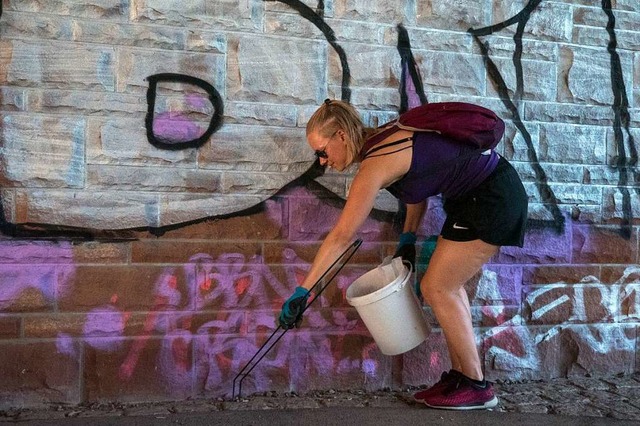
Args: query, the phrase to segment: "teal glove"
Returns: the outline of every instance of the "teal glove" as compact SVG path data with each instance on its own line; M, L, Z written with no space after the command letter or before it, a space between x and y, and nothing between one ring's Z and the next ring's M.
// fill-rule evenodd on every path
M306 306L310 293L305 287L298 286L290 297L283 303L281 312L279 318L279 325L285 329L290 329L294 327L298 327L302 319L302 313Z

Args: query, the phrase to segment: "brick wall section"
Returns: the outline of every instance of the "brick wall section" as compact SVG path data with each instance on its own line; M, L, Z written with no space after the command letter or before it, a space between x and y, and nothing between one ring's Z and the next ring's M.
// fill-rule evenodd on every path
M338 56L319 31L284 2L245 0L238 2L132 0L25 2L4 0L0 26L0 193L4 217L9 223L79 226L117 237L99 241L17 239L0 235L0 408L91 401L139 401L229 397L234 376L274 328L281 303L301 280L321 241L338 217L351 177L330 173L310 184L289 184L307 170L314 158L304 143L304 123L324 97L340 98L343 71ZM532 148L510 119L500 151L516 166L531 198L530 218L545 221L553 219L533 163L540 164L566 223L559 232L547 226L529 229L524 249L504 248L467 286L486 375L490 379L535 379L583 375L602 376L639 371L638 329L640 325L639 204L633 166L628 175L610 167L617 154L606 15L597 7L569 0L541 3L523 34L523 91L519 111L531 137ZM349 58L351 99L367 121L391 119L400 102L396 23L402 22L408 29L429 101L463 100L481 103L510 118L466 29L498 23L517 13L520 7L489 1L355 1L327 1L323 17ZM361 228L362 248L307 315L303 329L289 332L245 382L244 393L269 390L302 392L317 388L374 389L431 383L449 366L443 337L429 308L425 307L433 330L425 344L397 358L382 355L344 294L349 284L395 250L398 217L387 198L380 198L380 207ZM199 77L215 85L225 103L225 124L203 148L174 151L159 150L147 143L144 129L146 77L159 72L176 72ZM614 6L620 64L629 102L631 134L638 141L640 90L640 11L635 0L618 0ZM512 95L518 77L512 65L513 28L485 39ZM436 234L443 220L440 199L432 199L419 237ZM179 224L160 236L129 230L109 234L102 231ZM180 109L184 98L167 94L163 107ZM196 121L206 121L206 111L195 113ZM627 155L631 138L622 132Z

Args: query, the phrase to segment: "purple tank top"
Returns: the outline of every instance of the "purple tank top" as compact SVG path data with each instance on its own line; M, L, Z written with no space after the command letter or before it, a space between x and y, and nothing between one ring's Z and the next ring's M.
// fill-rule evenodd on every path
M414 135L412 159L409 170L403 177L386 188L395 197L408 204L415 204L431 196L442 194L445 198L454 199L482 183L496 168L499 158L498 154L492 149L488 155L480 154L467 156L460 160L454 159L477 149L459 142L446 138L435 132L416 132ZM441 167L442 163L447 166Z

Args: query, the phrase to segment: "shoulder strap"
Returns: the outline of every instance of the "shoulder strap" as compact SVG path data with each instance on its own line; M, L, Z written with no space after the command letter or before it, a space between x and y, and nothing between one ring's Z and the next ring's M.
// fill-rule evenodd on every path
M398 145L405 142L414 140L412 136L405 138L387 143L382 145L376 146L364 153L363 159L365 159L375 152L388 147Z

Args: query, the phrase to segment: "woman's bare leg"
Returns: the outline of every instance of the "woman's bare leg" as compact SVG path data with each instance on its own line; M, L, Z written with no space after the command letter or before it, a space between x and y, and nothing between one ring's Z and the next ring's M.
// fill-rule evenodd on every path
M464 284L476 274L482 267L497 251L499 247L477 240L465 242L458 242L444 239L440 237L426 272L421 282L421 291L427 303L431 306L444 333L453 368L461 372L468 377L477 380L483 380L483 375L472 326L471 315L468 297L464 289Z

